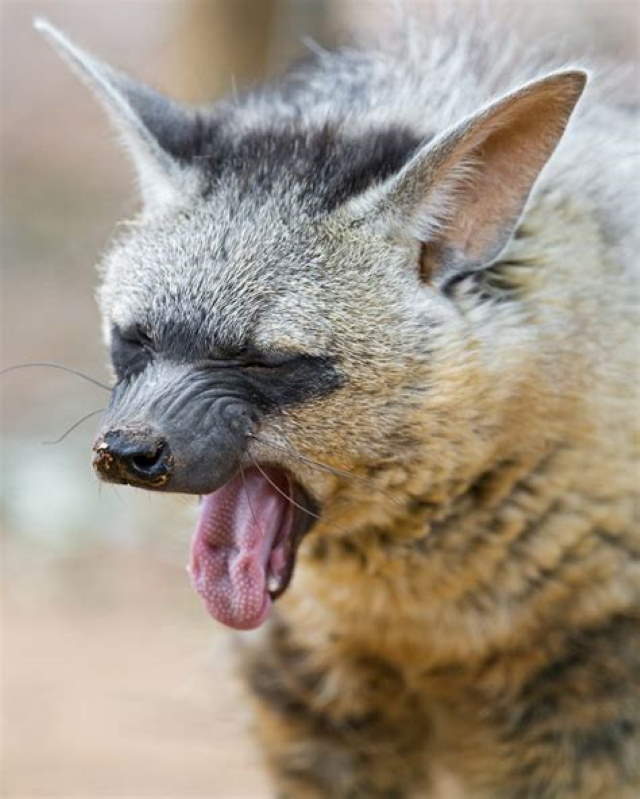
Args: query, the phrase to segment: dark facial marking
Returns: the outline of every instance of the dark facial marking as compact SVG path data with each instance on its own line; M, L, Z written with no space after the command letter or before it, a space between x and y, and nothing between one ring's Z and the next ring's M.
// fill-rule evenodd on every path
M301 355L278 366L249 366L242 369L244 378L251 387L252 397L259 408L266 413L285 407L320 398L333 392L344 384L345 379L336 368L335 361L329 357Z
M211 351L206 343L196 339L191 326L178 324L173 331L168 324L154 343L142 327L135 325L123 332L116 326L112 327L111 358L119 381L131 378L143 371L153 358L181 363L192 363L203 384L212 389L227 391L232 395L244 397L260 411L266 413L285 407L325 396L343 385L344 377L338 370L333 357L265 351L261 351L250 345L233 349L221 348Z
M399 169L422 141L406 128L394 127L367 132L361 136L346 136L333 126L328 125L312 133L298 130L280 131L266 130L253 132L233 143L230 155L224 165L224 171L231 170L255 190L256 186L268 192L283 173L288 174L299 187L307 200L312 199L319 212L329 212L351 197L363 191L374 182L381 181Z
M141 328L135 326L125 331L120 330L115 324L111 332L111 340L110 351L112 363L117 377L119 381L137 374L144 370L152 358L153 353L151 340Z
M320 213L329 212L375 183L383 180L398 170L427 139L402 126L392 125L358 135L344 134L337 125L328 123L318 130L311 131L291 125L287 128L254 130L238 137L237 133L225 133L218 119L199 121L198 135L191 140L200 148L193 151L192 159L209 179L210 190L228 183L233 176L250 193L261 192L268 194L284 175L288 178L290 190L298 193L311 208Z

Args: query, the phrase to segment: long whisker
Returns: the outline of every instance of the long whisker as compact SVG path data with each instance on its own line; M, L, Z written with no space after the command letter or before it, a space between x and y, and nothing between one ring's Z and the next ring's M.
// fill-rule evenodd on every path
M103 412L106 408L100 408L85 415L78 420L71 426L58 438L54 440L41 442L44 445L54 445L61 442L72 432L84 422L96 415Z
M250 510L252 516L257 528L262 532L262 529L257 517L251 501L249 492L247 487L246 480L242 467L239 471Z
M255 460L254 458L250 456L253 464L272 487L291 504L314 518L319 519L319 515L302 506L291 497L279 488L268 476L265 472Z
M64 371L79 377L105 390L110 392L113 388L75 369L60 364L49 362L32 362L30 363L17 364L0 370L0 376L16 370L34 367L45 367L57 369Z
M311 466L326 472L351 479L355 479L357 476L336 467L332 467L326 464L320 463L304 456L299 453L291 447L283 446L250 433L250 437L254 439L259 443L272 448L289 454L298 460Z
M250 437L266 446L282 451L301 462L319 470L360 483L388 497L392 502L400 507L404 505L400 501L387 490L381 487L377 486L369 479L353 473L313 460L302 455L290 445L288 446L283 446L254 435L250 433Z

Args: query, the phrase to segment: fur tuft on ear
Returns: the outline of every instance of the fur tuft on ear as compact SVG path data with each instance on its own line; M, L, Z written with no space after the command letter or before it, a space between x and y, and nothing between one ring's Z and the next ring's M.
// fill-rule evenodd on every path
M167 206L179 204L193 191L197 180L195 171L189 168L182 156L197 131L197 121L195 113L173 102L151 88L138 83L79 48L60 31L43 18L35 18L33 27L44 35L100 100L122 138L135 166L145 209L152 212Z
M370 221L394 234L413 237L423 243L422 270L424 277L441 283L459 271L482 268L495 260L506 245L515 229L536 179L557 145L586 83L586 74L579 69L551 74L527 84L481 109L421 148L402 169L384 182L351 201L346 212Z

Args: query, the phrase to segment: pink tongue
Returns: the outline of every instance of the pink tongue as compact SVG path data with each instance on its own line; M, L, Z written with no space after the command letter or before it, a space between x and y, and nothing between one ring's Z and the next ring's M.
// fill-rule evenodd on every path
M218 490L202 498L200 517L192 540L190 572L193 585L205 601L208 610L215 619L231 627L242 630L255 628L265 620L271 607L271 599L267 590L267 573L272 549L276 536L285 522L286 512L286 501L257 469L247 469Z

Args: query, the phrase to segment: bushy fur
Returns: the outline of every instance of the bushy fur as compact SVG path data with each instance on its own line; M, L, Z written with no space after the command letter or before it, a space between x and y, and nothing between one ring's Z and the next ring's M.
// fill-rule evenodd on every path
M321 52L276 83L199 114L188 147L171 152L183 171L183 189L141 217L107 255L100 298L106 326L181 324L195 340L233 347L250 337L263 347L332 355L346 383L330 395L286 409L266 420L250 446L254 459L286 465L322 506L321 517L301 545L293 583L266 629L243 641L242 658L255 696L264 747L283 797L451 797L494 798L635 797L640 790L640 540L633 502L638 483L637 191L631 109L614 91L615 73L593 79L567 134L537 183L515 234L496 262L441 286L421 281L414 229L402 240L352 224L351 210L414 153L419 143L453 125L497 95L549 70L545 59L521 57L521 46L480 26L446 26L381 47ZM421 221L429 230L455 210L457 188L475 169L471 160L439 197L440 211Z

